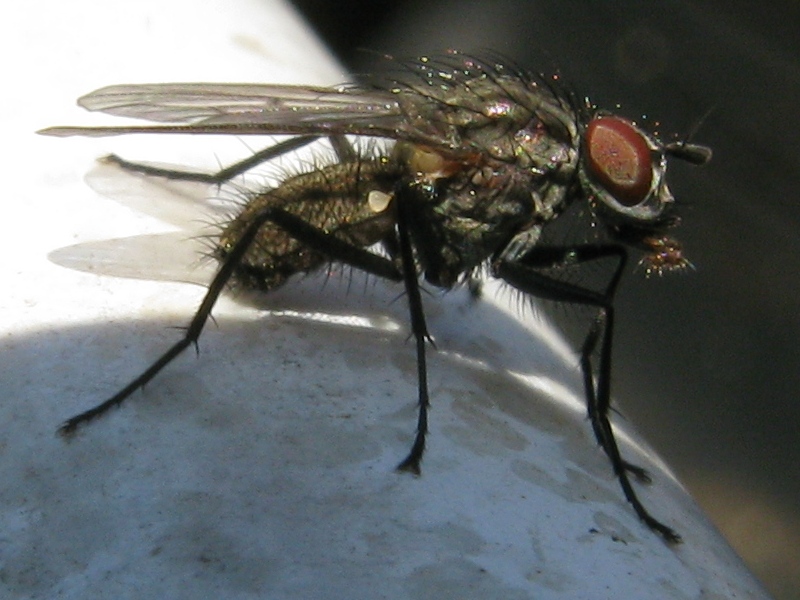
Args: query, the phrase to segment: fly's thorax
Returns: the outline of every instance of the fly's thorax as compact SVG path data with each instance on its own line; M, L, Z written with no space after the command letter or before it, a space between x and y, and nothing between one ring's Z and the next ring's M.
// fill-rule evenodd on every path
M531 154L533 160L527 166L543 166L554 154L544 147L519 148L523 136L547 136L557 143L576 148L582 108L561 84L558 77L531 75L495 62L485 62L471 57L455 56L450 60L431 61L425 58L413 65L409 74L397 81L389 88L403 117L398 138L433 147L462 156L469 153L506 162L518 161L519 152Z
M407 169L407 184L411 191L403 196L411 224L410 230L426 280L435 285L445 288L452 287L465 274L470 272L496 253L519 229L529 222L535 210L531 194L532 178L528 172L519 170L512 164L470 156L462 160L447 157L427 147L405 143L397 143L393 157Z
M278 186L253 193L246 199L242 209L222 230L215 254L221 260L226 260L256 221L261 222L254 239L236 266L234 278L246 286L267 290L276 287L294 274L313 270L327 263L324 254L310 247L271 219L271 215L290 213L320 233L333 235L354 245L365 248L384 240L393 230L395 219L392 208L392 194L402 173L395 163L383 157L327 165L288 178Z
M413 181L430 191L421 195L427 198L425 209L444 227L460 231L463 218L490 227L505 228L505 221L518 222L533 213L530 190L541 175L535 171L518 169L514 164L486 158L480 155L469 155L457 158L448 156L428 147L401 142L395 145L393 159L407 171L407 181Z
M536 214L538 221L544 222L560 213L566 200L566 191L573 183L579 162L579 123L585 118L585 107L563 88L557 77L532 76L502 65L460 56L451 60L436 62L425 59L414 65L411 79L392 88L404 120L401 139L412 140L398 143L395 148L395 159L405 165L410 174L422 181L449 186L452 196L453 182L461 183L476 199L496 201L504 211L514 204L517 198L525 198L526 210ZM469 199L459 192L458 205L470 205ZM497 195L497 190L506 190L505 195L515 198L510 201ZM448 208L445 212L451 215L459 213Z

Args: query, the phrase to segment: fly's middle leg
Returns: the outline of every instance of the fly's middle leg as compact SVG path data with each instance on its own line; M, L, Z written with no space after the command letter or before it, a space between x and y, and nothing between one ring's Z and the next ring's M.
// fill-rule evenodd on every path
M425 343L431 340L426 324L419 286L419 278L410 235L407 211L410 204L407 196L414 193L411 184L402 184L397 187L395 201L397 216L397 248L401 261L405 289L409 307L412 330L417 354L418 398L418 420L415 439L408 456L398 465L397 469L419 475L421 471L420 464L424 453L428 422L429 395L428 391Z

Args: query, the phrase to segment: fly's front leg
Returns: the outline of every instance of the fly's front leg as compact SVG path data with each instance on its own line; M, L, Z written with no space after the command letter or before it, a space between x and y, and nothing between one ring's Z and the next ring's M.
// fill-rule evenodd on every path
M495 274L519 290L540 298L596 307L598 311L581 348L580 359L589 416L597 441L608 456L625 495L639 517L652 529L671 542L680 542L680 535L651 516L639 500L628 477L628 472L632 472L639 480L650 481L645 470L622 459L608 416L610 405L610 385L614 320L613 299L627 259L627 251L620 245L580 245L566 248L534 247L512 260L501 257L494 266ZM604 290L600 292L548 276L542 270L565 264L578 264L605 258L617 258L617 265L612 277ZM591 358L599 346L599 360L596 382Z
M200 305L181 339L171 347L147 369L117 393L105 401L67 420L57 431L64 436L74 432L78 426L91 420L123 402L135 391L142 388L175 358L191 345L195 346L217 300L264 225L270 222L279 226L291 236L310 248L322 253L332 261L345 263L374 275L399 282L404 277L394 263L388 259L356 246L318 229L304 221L299 217L282 209L270 207L255 215L223 260Z

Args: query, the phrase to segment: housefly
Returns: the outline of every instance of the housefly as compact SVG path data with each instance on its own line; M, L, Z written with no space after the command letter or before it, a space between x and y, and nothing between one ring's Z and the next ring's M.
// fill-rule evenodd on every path
M441 58L399 62L391 76L361 84L335 88L262 84L187 84L117 85L96 90L77 101L85 109L155 122L144 126L54 127L39 132L51 136L106 136L137 133L171 134L287 135L292 136L214 175L162 169L125 161L113 155L105 159L131 171L177 179L222 183L261 163L325 137L335 149L335 158L287 178L276 186L251 192L238 215L223 226L213 252L220 265L183 337L127 386L103 402L67 420L59 430L65 435L125 400L198 339L221 292L230 285L270 292L292 277L336 262L403 284L408 304L418 369L418 419L414 443L398 469L418 473L425 446L429 406L425 345L430 339L420 293L420 280L446 290L471 280L482 268L527 296L590 307L594 316L581 346L580 357L588 413L596 439L609 458L626 497L640 519L669 542L680 542L678 533L649 514L636 495L630 476L648 482L645 470L622 459L609 419L614 297L631 249L640 255L647 274L679 270L688 264L680 245L668 232L680 223L665 176L669 157L703 165L712 155L708 148L681 140L663 141L631 121L600 109L566 89L557 77L529 74L494 60L481 60L455 52ZM546 244L544 234L558 217L577 204L598 234L590 243ZM599 290L558 276L559 272L608 261L615 266ZM366 152L350 143L353 135L385 139L386 146Z

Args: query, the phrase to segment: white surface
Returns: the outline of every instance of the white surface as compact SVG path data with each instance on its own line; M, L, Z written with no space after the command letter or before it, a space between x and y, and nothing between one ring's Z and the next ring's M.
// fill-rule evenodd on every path
M106 397L138 372L173 341L203 295L198 286L115 278L65 269L47 260L50 252L73 244L172 231L176 228L97 194L82 181L96 157L113 150L124 156L208 167L248 152L240 140L134 137L103 140L45 139L31 132L46 125L90 123L94 117L73 107L77 96L109 83L190 80L336 83L345 77L283 5L249 0L197 3L161 2L29 2L17 8L26 13L1 22L7 86L3 101L5 246L0 303L1 392L0 595L5 598L754 598L766 596L675 481L625 443L623 452L653 469L656 483L640 494L654 514L680 531L686 543L671 548L645 528L627 505L582 413L578 373L542 328L526 325L492 303L470 306L463 294L424 298L439 350L428 354L433 407L428 450L420 479L393 472L414 437L416 384L413 345L407 343L406 310L397 288L356 281L348 295L346 281L312 279L274 294L267 314L222 301L201 341L201 354L182 356L141 393L67 443L52 434L60 421ZM338 322L321 323L314 312L343 316Z

